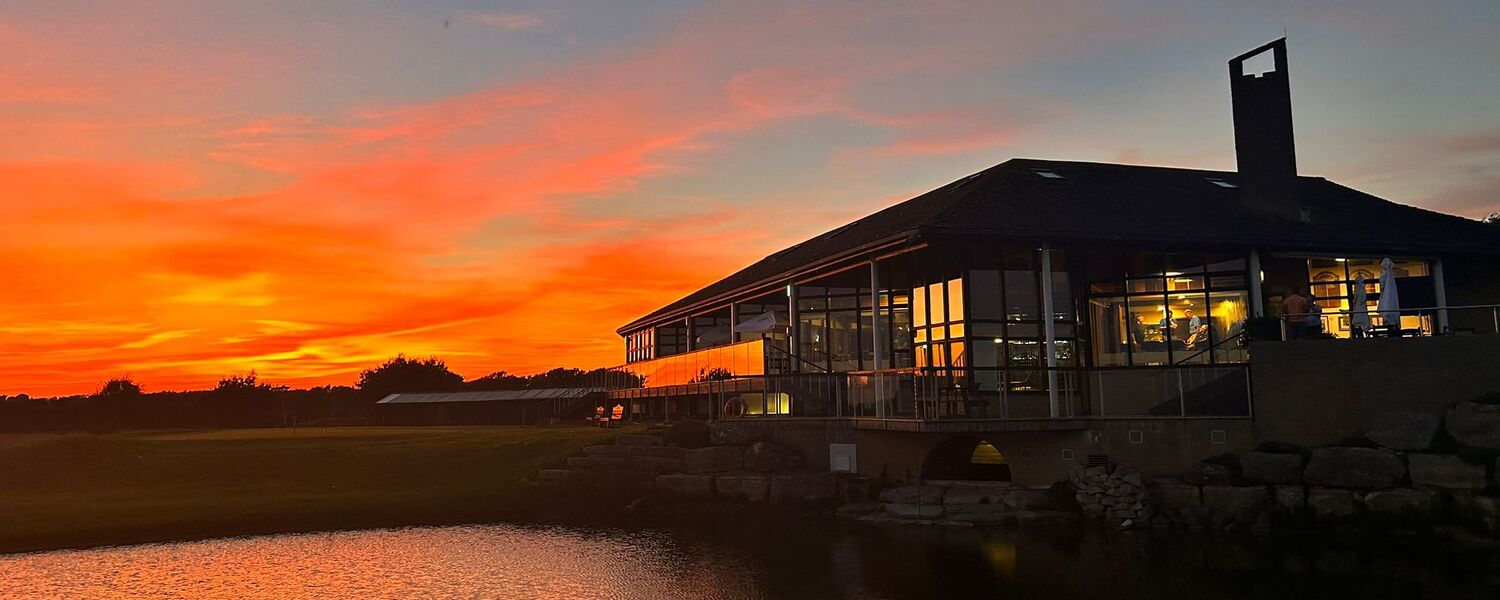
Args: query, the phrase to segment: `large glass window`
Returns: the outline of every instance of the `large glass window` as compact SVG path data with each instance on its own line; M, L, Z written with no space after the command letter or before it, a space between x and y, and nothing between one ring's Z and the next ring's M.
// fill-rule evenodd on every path
M797 345L801 371L825 371L842 372L859 370L871 367L873 355L869 305L868 270L855 269L824 277L810 285L798 286L795 291L797 297L798 315Z
M964 323L949 326L949 338L963 336L968 352L968 364L972 366L976 388L983 391L1046 392L1045 319L1041 294L1040 254L1035 248L1004 251L994 268L977 268L967 271L967 318ZM1063 253L1052 249L1052 319L1057 343L1054 348L1058 366L1075 365L1076 308L1071 280L1066 269ZM953 332L959 326L964 327L961 335Z
M1246 261L1241 257L1188 254L1135 253L1128 257L1120 281L1104 279L1090 282L1090 320L1095 364L1103 366L1184 364L1244 361L1243 353L1232 339L1241 331L1247 314Z
M628 334L626 340L627 362L634 362L646 360L653 358L654 345L653 341L654 335L654 330L649 328Z
M688 352L688 343L687 326L685 322L680 322L669 325L664 325L656 327L656 356L662 357Z
M1307 288L1311 293L1311 298L1323 310L1322 331L1337 338L1347 338L1353 336L1357 325L1349 313L1353 310L1359 280L1364 281L1365 303L1371 326L1391 324L1375 312L1380 295L1381 258L1309 258ZM1401 293L1402 306L1426 307L1435 304L1435 299L1431 298L1433 287L1428 262L1418 259L1393 259L1393 274ZM1400 329L1415 329L1427 334L1432 333L1432 320L1429 314L1403 313L1399 322Z

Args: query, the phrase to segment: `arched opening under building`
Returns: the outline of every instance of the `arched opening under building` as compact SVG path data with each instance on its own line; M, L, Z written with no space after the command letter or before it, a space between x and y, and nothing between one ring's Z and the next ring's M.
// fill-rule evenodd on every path
M955 480L1012 481L1011 469L1005 456L995 445L983 439L968 436L951 438L940 443L929 452L922 466L922 479L927 480Z

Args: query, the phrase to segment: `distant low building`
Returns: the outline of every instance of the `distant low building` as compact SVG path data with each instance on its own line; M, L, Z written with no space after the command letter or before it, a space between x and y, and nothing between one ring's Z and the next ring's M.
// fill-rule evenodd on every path
M390 394L376 403L380 422L387 424L414 425L525 425L554 422L574 416L581 416L605 398L604 388L571 387L486 391L415 393Z
M1473 393L1500 390L1500 373L1473 365L1500 363L1500 231L1476 221L1403 205L1296 171L1284 39L1230 61L1238 172L1016 158L785 249L621 327L627 361L608 394L635 418L708 418L761 429L781 440L802 443L814 458L828 452L830 467L917 479L966 470L942 463L993 447L1002 453L1006 476L1037 483L1056 481L1071 463L1124 460L1145 471L1174 469L1213 453L1248 448L1267 439L1315 445L1358 434L1361 419L1378 410L1434 409ZM1318 338L1421 336L1351 342L1278 342L1284 329ZM1322 309L1319 316L1281 315L1293 292ZM1383 273L1399 293L1401 310L1379 314ZM1271 52L1275 70L1245 74L1245 59ZM1246 329L1260 331L1247 348Z

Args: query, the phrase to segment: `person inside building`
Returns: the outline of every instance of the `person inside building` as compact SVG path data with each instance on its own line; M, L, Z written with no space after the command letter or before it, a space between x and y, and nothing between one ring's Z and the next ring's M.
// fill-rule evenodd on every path
M1158 326L1164 342L1170 343L1175 336L1173 335L1175 327L1175 317L1173 311L1169 309L1165 309L1163 318L1159 321Z
M1186 349L1194 349L1197 343L1204 341L1208 335L1208 328L1201 318L1195 314L1191 308L1185 309L1185 315L1187 319L1187 326L1186 330L1188 334L1185 344Z
M1140 351L1145 335L1145 325L1142 317L1140 313L1133 313L1130 323L1129 328L1130 343L1133 350Z

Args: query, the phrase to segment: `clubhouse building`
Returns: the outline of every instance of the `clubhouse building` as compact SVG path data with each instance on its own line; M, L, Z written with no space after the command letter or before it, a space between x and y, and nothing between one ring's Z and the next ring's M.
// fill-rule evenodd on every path
M1218 452L1247 449L1267 440L1312 444L1349 435L1369 411L1438 405L1500 388L1500 375L1474 364L1500 364L1500 227L1387 201L1325 179L1296 173L1285 40L1277 40L1229 62L1238 172L1015 158L787 248L623 326L626 360L608 394L635 418L703 418L736 424L829 457L829 468L908 478L962 478L963 464L981 444L999 449L1017 481L1050 482L1075 463L1119 459L1137 468L1169 470ZM1321 314L1282 315L1287 296L1304 295ZM1269 52L1275 69L1264 73L1244 73L1245 60ZM1282 342L1289 324L1297 329L1322 330ZM1399 298L1399 309L1380 303L1384 294Z

